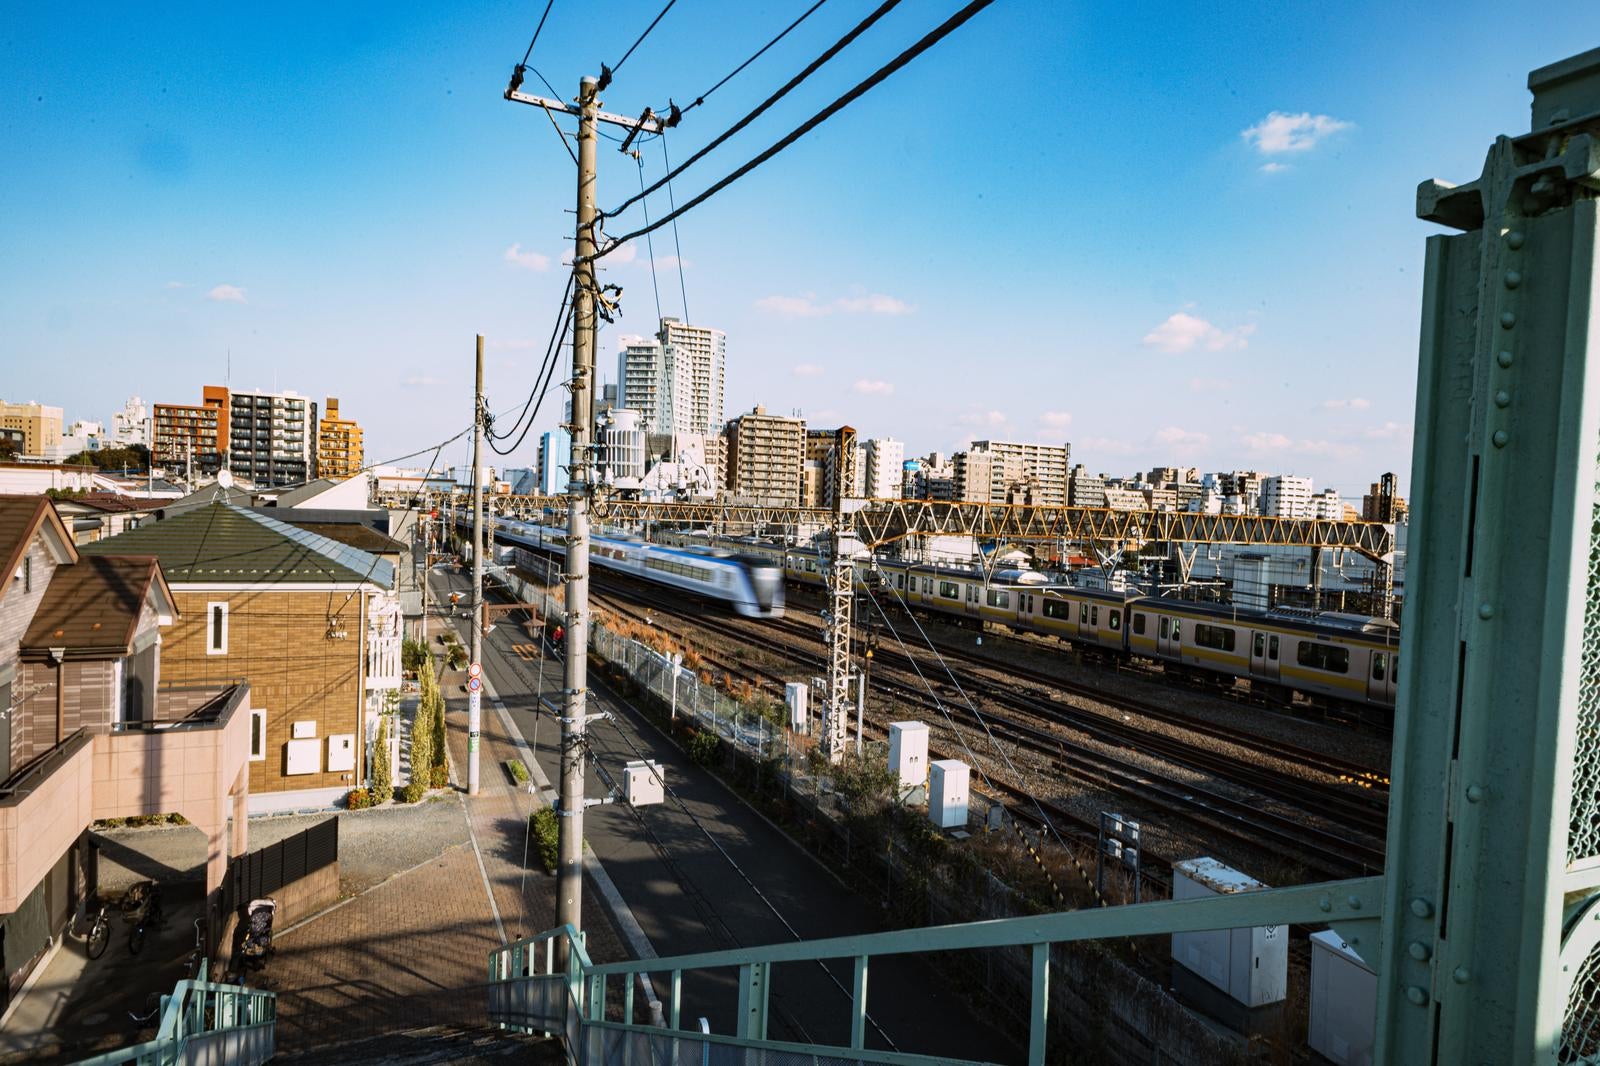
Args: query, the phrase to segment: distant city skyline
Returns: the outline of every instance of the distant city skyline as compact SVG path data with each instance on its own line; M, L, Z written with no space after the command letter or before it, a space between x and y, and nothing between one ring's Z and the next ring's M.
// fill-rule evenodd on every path
M655 285L645 246L609 256L604 280L622 286L621 317L601 333L598 366L613 367L621 334L650 335L662 314L727 332L726 412L765 408L904 442L907 456L956 451L972 438L1072 444L1074 460L1112 475L1164 464L1307 475L1353 499L1388 469L1408 492L1423 240L1437 229L1415 220L1412 191L1421 178L1474 179L1487 137L1527 126L1524 74L1600 34L1600 8L1568 2L1542 20L1506 20L1488 3L1466 3L1450 20L1375 4L1295 10L1169 5L1135 21L1109 5L1069 9L1010 1L996 6L776 160L679 222L655 235ZM499 96L528 36L530 13L517 6L447 10L289 4L262 10L186 6L109 10L87 22L51 6L19 9L0 51L12 168L0 197L0 247L28 250L0 261L0 356L7 399L62 406L68 421L107 421L135 393L147 403L190 402L206 382L341 398L362 420L369 463L429 447L469 422L473 333L486 335L491 406L513 411L528 393L559 303L571 233L572 169L543 115ZM668 17L604 97L618 113L691 98L794 15L789 9L708 0L693 18ZM927 29L922 5L905 5L753 127L674 184L678 204L754 154ZM670 134L672 160L685 160L860 16L826 6ZM558 6L532 62L566 95L601 58L581 16ZM639 188L639 166L605 145L600 200L609 207ZM83 55L117 55L118 106L82 89ZM511 466L533 466L533 442L560 418L550 399ZM618 1L608 11L618 25L648 22L660 5ZM644 142L645 179L662 173L661 145Z

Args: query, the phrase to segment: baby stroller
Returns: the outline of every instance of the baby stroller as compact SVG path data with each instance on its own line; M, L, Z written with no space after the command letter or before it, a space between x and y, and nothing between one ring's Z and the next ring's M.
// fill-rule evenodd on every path
M244 937L240 950L240 971L247 970L253 966L258 969L265 964L266 957L272 952L272 929L277 903L269 897L251 901L247 909Z

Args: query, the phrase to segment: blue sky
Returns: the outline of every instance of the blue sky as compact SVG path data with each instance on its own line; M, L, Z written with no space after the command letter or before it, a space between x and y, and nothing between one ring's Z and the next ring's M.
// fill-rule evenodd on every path
M1423 239L1434 229L1414 219L1414 188L1421 178L1473 179L1493 135L1527 128L1526 71L1600 43L1600 5L1546 4L1539 19L1506 19L1504 4L1413 5L1077 4L1000 0L961 31L769 164L684 218L680 229L689 319L728 331L727 414L755 404L906 441L908 455L957 448L973 436L1068 441L1089 468L1123 473L1158 463L1303 472L1354 497L1387 468L1408 480ZM368 429L368 459L385 459L447 437L469 421L473 334L488 337L490 402L502 410L525 397L562 293L574 170L543 115L499 95L544 4L530 0L466 5L34 5L13 11L0 32L0 396L59 404L70 418L107 419L127 395L189 403L231 368L233 384L333 396ZM693 99L808 4L680 0L604 94L612 112ZM761 121L674 183L679 203L762 148L959 7L955 0L909 0ZM860 19L871 4L831 0L802 27L687 118L666 144L682 160ZM558 0L531 62L569 96L581 74L616 61L660 4ZM645 248L606 278L624 287L622 319L602 335L601 371L611 375L619 336L652 332L656 310ZM600 201L611 206L639 187L637 164L602 143ZM662 311L684 313L676 270L660 270ZM645 176L661 174L661 144L645 145ZM676 254L669 231L657 235L656 256ZM506 465L531 464L532 439ZM535 429L557 421L553 398Z

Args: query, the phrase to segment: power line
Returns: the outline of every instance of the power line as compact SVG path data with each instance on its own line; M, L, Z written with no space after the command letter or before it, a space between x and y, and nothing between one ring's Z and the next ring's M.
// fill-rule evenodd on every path
M597 85L597 91L603 91L610 83L613 76L617 72L662 19L675 4L677 0L669 0L666 4L615 65L609 68L602 64L602 72Z
M653 235L646 234L647 252L650 263L651 277L658 323L661 317L661 306L655 258L653 248ZM644 187L644 180L642 158L642 152L636 150L633 154L637 165L641 189ZM643 207L646 223L649 223L648 204L646 199Z
M994 0L971 0L965 7L848 92L820 111L772 146L654 224L631 232L614 240L593 256L594 260L601 259L626 242L673 221L772 158L929 49L991 4Z
M492 427L493 417L487 433L491 440L504 440L517 432L538 390L537 382L544 372L544 367L551 358L551 351L556 342L555 331L561 328L562 318L566 311L571 295L574 282L574 275L570 273L562 297L551 341L547 343L547 350L540 363L540 368L535 377L535 384L511 428L503 433L496 433Z
M573 305L568 302L543 364L541 368L542 379L536 379L535 388L537 395L533 402L532 410L517 440L507 448L502 449L491 439L489 443L492 451L500 455L509 455L520 447L533 426L553 378L554 371L559 361L555 356L559 351L559 341L564 339L572 323Z
M777 44L824 4L827 0L816 0L816 2L778 34L713 86L697 96L695 100L676 114L671 121L673 125L690 111L704 103L710 96L744 70L762 55Z
M554 0L548 0L547 4L531 39L522 61L522 66L526 66L542 29L553 5Z
M825 64L899 4L901 0L885 0L881 5L753 110L694 154L684 163L651 186L646 192L654 192L676 175L681 173L747 126ZM619 215L646 193L642 193L623 202L618 208L606 213L609 217Z
M675 218L672 225L677 271L680 281L680 290L683 307L683 316L686 323L692 321L688 312L683 260L677 223ZM669 199L669 211L676 211L675 200L669 173L667 188ZM665 168L670 172L670 160L667 154L666 137L660 137Z

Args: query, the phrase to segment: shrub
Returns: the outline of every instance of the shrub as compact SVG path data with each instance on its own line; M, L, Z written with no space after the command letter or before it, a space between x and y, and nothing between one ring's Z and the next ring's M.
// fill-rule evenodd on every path
M505 761L505 768L515 783L520 784L526 783L529 779L529 772L521 759L513 759Z
M427 791L426 787L419 781L414 780L398 792L397 797L401 803L413 804L419 802Z
M721 738L715 733L705 730L696 730L688 738L685 744L685 751L691 760L702 766L709 766L715 761L721 747Z
M380 715L378 727L374 740L374 754L370 789L373 796L387 796L393 792L393 778L390 754L388 715Z
M427 646L421 641L405 638L402 644L402 663L403 669L414 672L420 669L423 663L430 655Z
M432 695L437 692L437 683L431 662L425 661L420 673L421 694L412 725L410 740L410 763L413 775L424 774L437 761L433 749L435 734L430 721L433 702Z
M351 789L346 798L346 808L350 810L359 810L369 808L376 805L377 799L373 791L365 788Z
M429 772L429 783L432 788L443 788L449 786L449 771L447 765L435 765Z
M456 670L464 669L468 662L468 651L464 646L458 643L452 643L449 647L446 654L446 665L449 669Z
M556 872L559 860L559 817L552 807L546 806L538 809L530 817L530 824L537 846L539 860L546 872L552 874Z

